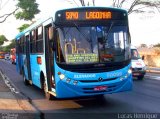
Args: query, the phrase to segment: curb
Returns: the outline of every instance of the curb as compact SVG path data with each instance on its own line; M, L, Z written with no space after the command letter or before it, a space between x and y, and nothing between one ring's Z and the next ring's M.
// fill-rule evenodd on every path
M154 70L146 70L147 73L155 73L160 74L160 71Z
M21 110L19 110L15 113L14 111L13 114L15 114L17 116L16 119L22 119L20 118L26 119L31 118L29 119L33 119L35 118L40 119L40 115L36 108L31 104L30 103L28 100L29 99L24 98L26 97L21 94L21 93L15 86L12 82L3 72L3 71L0 70L0 74L2 77L3 82L4 80L4 86L5 84L11 93L11 95L13 95L15 101L16 99L15 107L16 109L16 107L20 109ZM7 114L6 116L8 116Z

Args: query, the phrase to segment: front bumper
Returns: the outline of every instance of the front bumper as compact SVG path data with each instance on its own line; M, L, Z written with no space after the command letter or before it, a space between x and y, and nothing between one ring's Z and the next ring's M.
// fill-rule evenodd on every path
M107 81L99 83L100 84L94 83L88 83L90 84L83 83L83 84L78 86L77 84L77 86L69 84L65 85L67 84L61 81L57 84L60 85L57 87L61 87L61 89L57 89L57 98L70 98L74 97L91 96L103 94L110 94L120 92L126 91L130 91L132 88L132 75L129 75L131 76L127 76L129 77L122 81L118 80L120 79L115 79L115 81ZM99 86L105 86L108 88L105 90L95 91L94 88ZM63 91L62 89L63 86Z
M144 76L146 74L146 70L138 70L132 69L132 75L133 77Z

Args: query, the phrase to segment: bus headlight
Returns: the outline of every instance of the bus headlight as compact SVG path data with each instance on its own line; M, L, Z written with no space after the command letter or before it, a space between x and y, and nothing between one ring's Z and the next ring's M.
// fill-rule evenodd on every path
M65 75L64 74L60 74L59 76L62 81L65 77Z
M131 68L128 70L128 74L131 74L132 73L132 69Z
M131 71L133 70L129 69L126 75L121 77L120 78L121 82L122 81L127 78L128 78L128 76L133 72Z

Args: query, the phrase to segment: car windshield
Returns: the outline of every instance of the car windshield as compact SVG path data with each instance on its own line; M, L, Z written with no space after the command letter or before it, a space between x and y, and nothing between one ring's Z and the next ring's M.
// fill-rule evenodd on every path
M96 63L113 62L120 62L128 59L129 57L129 48L128 31L128 27L126 26L114 26L111 25L107 26L100 26L80 27L66 27L58 28L59 35L58 46L57 61L61 63L72 64Z
M140 59L141 58L137 50L138 49L131 49L131 58L134 59Z

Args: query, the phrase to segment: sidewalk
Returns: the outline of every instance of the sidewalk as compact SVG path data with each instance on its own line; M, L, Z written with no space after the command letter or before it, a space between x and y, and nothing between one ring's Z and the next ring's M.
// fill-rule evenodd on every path
M147 66L147 70L145 70L149 73L159 73L160 75L160 68L158 67L153 67Z
M3 74L2 75L0 71L0 119L2 118L7 119L5 118L10 119L10 118L17 119L29 119L27 118L34 119L36 117L37 119L37 112L33 106L29 103L27 99L25 99L17 93L17 94L12 91L11 90L6 83L7 81L4 79Z

